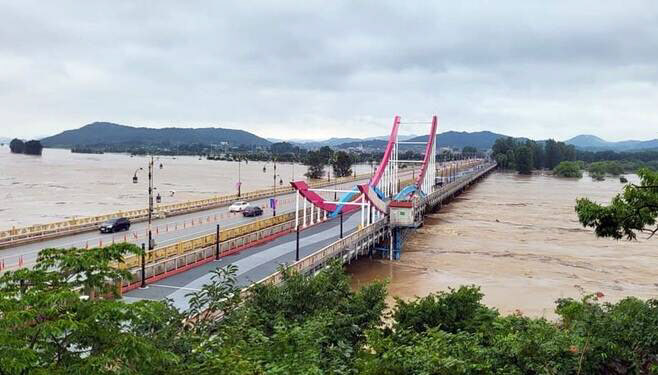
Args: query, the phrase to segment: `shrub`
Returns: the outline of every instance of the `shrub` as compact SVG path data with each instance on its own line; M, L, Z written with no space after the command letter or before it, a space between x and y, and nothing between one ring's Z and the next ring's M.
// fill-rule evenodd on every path
M558 164L553 170L554 175L562 177L577 178L582 178L582 172L578 162L564 161Z

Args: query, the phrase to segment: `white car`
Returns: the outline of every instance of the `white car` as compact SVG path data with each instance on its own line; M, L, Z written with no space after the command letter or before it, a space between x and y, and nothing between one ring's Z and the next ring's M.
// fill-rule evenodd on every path
M250 206L248 202L242 201L236 201L238 202L234 202L229 208L229 211L232 212L241 212L245 209Z

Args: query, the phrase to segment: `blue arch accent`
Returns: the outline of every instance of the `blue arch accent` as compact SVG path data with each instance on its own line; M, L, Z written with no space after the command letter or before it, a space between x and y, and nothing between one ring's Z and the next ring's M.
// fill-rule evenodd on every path
M329 215L330 218L334 218L338 215L339 215L345 205L345 203L351 201L355 194L357 194L360 192L357 190L351 190L353 191L347 193L343 195L339 201L340 202L336 207L335 211L331 212Z
M418 192L421 196L422 196L426 195L421 191L423 190L418 189L416 185L410 185L402 189L398 194L397 193L393 199L394 200L403 200L407 198L414 193Z

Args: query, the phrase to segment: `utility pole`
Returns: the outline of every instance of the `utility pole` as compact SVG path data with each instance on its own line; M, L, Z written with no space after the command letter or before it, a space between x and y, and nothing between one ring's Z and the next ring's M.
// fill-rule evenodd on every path
M344 238L343 237L343 212L341 208L340 217L340 239Z
M299 246L300 234L299 223L296 223L296 255L295 260L298 261L299 261L300 256L299 251Z
M276 194L276 176L277 178L276 171L276 160L273 155L272 161L273 159L273 193Z
M141 289L146 288L146 279L145 266L146 262L145 257L146 252L145 249L145 245L143 242L141 246L142 251L141 258Z
M240 157L238 157L238 194L237 192L238 199L241 195L241 161L242 161Z
M218 261L219 261L220 257L220 226L218 223L216 226L216 243L215 260Z
M151 250L153 249L152 230L152 224L153 202L153 171L154 159L152 154L151 159L149 163L148 170L149 185L148 187L149 199L148 222L148 249Z

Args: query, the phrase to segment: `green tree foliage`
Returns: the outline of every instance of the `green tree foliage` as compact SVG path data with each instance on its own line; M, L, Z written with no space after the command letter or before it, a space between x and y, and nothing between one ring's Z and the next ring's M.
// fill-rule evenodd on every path
M339 151L334 154L332 161L332 166L334 173L334 177L340 177L351 176L353 172L351 168L353 163L351 156L347 152L343 151Z
M553 170L553 174L560 177L577 178L582 178L582 172L579 163L570 161L561 161Z
M9 145L10 147L10 151L13 153L23 153L25 148L25 145L23 141L16 138L11 141Z
M331 160L333 159L334 151L328 146L324 146L317 150L317 151L321 158L323 158L325 162L325 164L330 164Z
M477 148L476 148L472 146L464 146L462 150L462 153L467 154L474 154L478 152Z
M617 176L624 173L624 169L621 164L615 161L599 161L589 164L588 168L587 168L591 175L596 179L601 179L607 174Z
M22 153L32 155L41 155L43 147L40 142L41 141L36 140L32 140L25 142L19 139L13 139L10 143L10 151L13 153Z
M576 151L574 147L551 139L547 140L543 145L538 142L530 140L519 140L510 137L506 138L499 138L493 145L492 150L494 158L503 169L514 169L524 174L529 174L533 170L547 168L552 169L562 161L574 161L576 156Z
M502 153L498 153L500 154L495 155L495 159L497 163L500 167L504 169L508 169L509 168L508 163L507 155Z
M594 180L601 181L605 179L605 176L607 172L607 167L606 162L597 162L590 164L587 169L590 175Z
M533 166L534 168L533 155L531 149L526 146L522 146L517 148L515 155L516 163L516 167L517 171L521 174L525 174L527 175L532 174Z
M630 240L637 238L637 232L647 232L652 236L658 231L658 227L654 228L658 214L658 173L647 169L637 171L641 181L640 185L629 184L625 186L623 192L619 194L606 206L598 204L586 198L578 199L575 208L582 226L593 227L597 236L602 237L611 237L617 239L626 238Z
M309 151L306 158L303 163L308 166L308 171L305 176L312 179L319 179L323 177L324 173L324 169L327 164L327 160L325 156L318 151Z
M374 283L354 292L341 265L335 263L314 276L301 275L287 269L283 269L283 282L277 285L255 285L243 294L236 286L236 267L214 270L210 283L189 296L190 308L180 313L167 302L145 301L130 303L104 298L113 290L111 281L125 273L107 266L112 262L120 262L124 253L141 251L133 245L115 245L109 248L82 251L51 249L39 258L35 269L6 272L0 279L0 374L406 374L647 374L655 372L658 361L658 301L627 298L615 304L601 303L602 294L588 295L580 300L558 299L556 311L560 318L558 323L525 317L519 313L505 317L482 303L483 294L476 286L464 286L410 301L397 300L390 314L385 312L386 284ZM79 288L95 288L105 292L92 299L80 298Z
M31 140L25 143L24 153L26 154L33 155L41 155L42 153L43 146L41 145L40 141L36 140Z
M138 303L130 305L104 297L116 294L115 282L130 275L126 272L110 267L109 262L121 262L125 253L141 251L136 246L122 244L100 249L83 250L77 249L46 249L41 252L33 269L23 269L5 272L0 279L0 374L55 374L152 373L154 368L171 366L176 361L176 357L157 347L157 337L164 332L152 331L150 335L146 335L144 322L148 320L151 328L156 328L155 321L178 316L176 311L161 304ZM86 290L92 298L80 298L80 290Z

